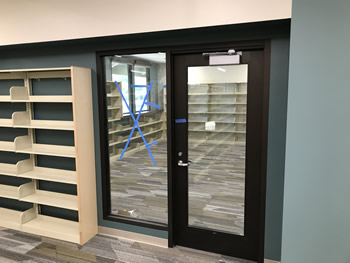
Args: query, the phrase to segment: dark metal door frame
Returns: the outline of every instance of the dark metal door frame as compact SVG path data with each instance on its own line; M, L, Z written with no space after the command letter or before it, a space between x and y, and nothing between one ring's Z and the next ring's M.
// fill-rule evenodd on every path
M251 242L250 246L254 251L242 249L238 251L223 249L223 244L216 247L201 241L206 239L207 235L201 231L194 231L187 237L188 241L187 245L196 242L197 248L229 255L263 262L264 256L265 201L266 189L267 145L268 111L270 58L270 41L254 41L252 42L228 43L222 44L193 46L189 46L182 49L169 51L168 76L168 101L169 109L168 120L171 120L171 128L169 141L172 145L173 150L169 155L169 165L172 171L169 177L169 247L179 244L184 245L181 241L181 228L184 227L179 220L179 216L182 211L187 209L183 202L178 201L179 196L187 197L187 187L177 179L181 172L177 166L178 158L175 153L181 147L187 147L187 130L187 125L175 125L175 118L180 118L187 117L187 89L178 87L178 82L180 77L176 72L182 67L181 63L191 65L191 61L177 61L179 57L185 57L191 54L199 54L203 52L220 51L226 51L233 48L243 52L243 54L256 54L242 57L243 61L249 61L252 70L259 71L258 78L252 76L248 76L248 87L258 87L260 84L259 92L248 94L248 99L251 103L249 111L253 112L247 115L247 123L251 121L251 127L247 131L247 138L252 142L247 144L247 153L253 151L248 149L256 146L258 143L259 154L251 158L252 163L256 163L254 167L246 167L247 172L258 174L259 182L253 181L248 178L246 181L246 189L250 192L250 187L255 190L255 194L246 195L245 201L246 205L249 204L247 210L250 214L245 213L245 228L250 237L249 242ZM227 239L219 233L211 238L221 237L215 241L234 242L238 247L240 242L248 242L246 236L233 239ZM185 95L186 107L174 107L178 102L175 98L182 98L183 101ZM175 141L174 136L181 133L186 135L184 139ZM252 56L259 59L257 63L248 57ZM254 208L249 208L250 204L254 204ZM254 223L255 227L246 227ZM252 114L259 113L258 117ZM257 129L258 133L252 133ZM254 237L253 241L250 240Z

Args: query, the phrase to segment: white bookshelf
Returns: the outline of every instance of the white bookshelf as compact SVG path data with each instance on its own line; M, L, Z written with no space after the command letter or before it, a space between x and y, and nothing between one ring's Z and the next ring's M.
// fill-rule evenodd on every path
M23 79L25 85L9 87L9 95L0 95L0 103L26 103L26 111L18 111L13 113L10 119L0 119L0 127L28 129L28 136L18 136L12 141L0 141L0 151L29 154L29 158L20 161L15 164L11 164L0 162L0 175L31 179L29 183L16 186L0 184L0 197L34 204L32 209L21 211L0 207L0 226L49 237L77 243L82 245L97 234L97 213L94 144L92 103L91 69L71 66L64 68L40 69L6 70L0 70L0 80L8 80ZM33 103L71 103L73 112L72 121L34 119ZM72 95L32 95L32 79L60 79L70 79ZM70 131L74 133L74 146L42 144L36 142L36 129ZM74 158L76 167L75 171L56 169L38 166L36 159L38 155L70 158ZM71 210L78 212L78 222L40 214L40 205L44 205ZM77 195L65 194L59 192L42 190L38 187L41 180L45 181L76 185L77 189ZM120 106L113 105L111 110L116 110Z
M108 81L107 83L106 81L107 102L107 111L108 121L112 123L120 120L123 116L123 110L122 97L119 91L115 82ZM119 83L119 87L122 88L122 83Z
M188 92L189 96L188 101L188 124L189 141L195 143L203 142L210 143L240 144L244 146L246 138L247 88L247 83L243 82L235 83L222 83L218 84L208 83L194 84L188 86ZM206 124L210 122L216 125L211 128L206 128Z

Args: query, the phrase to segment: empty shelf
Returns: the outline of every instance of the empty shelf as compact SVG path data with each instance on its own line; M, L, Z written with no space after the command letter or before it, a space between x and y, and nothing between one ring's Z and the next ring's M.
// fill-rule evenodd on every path
M79 224L76 222L47 216L41 215L37 215L37 217L22 225L22 230L25 232L38 235L46 236L52 238L58 239L62 239L67 241L76 243L80 243Z
M228 121L214 121L215 123L226 124L246 124L246 122L242 122ZM194 120L189 120L189 122L194 123L205 123L209 121Z
M152 125L157 124L164 122L163 120L158 120L160 121L155 121L147 123L139 123L139 125L138 125L140 128ZM127 131L131 131L133 127L125 127L127 128L123 128L120 130L109 131L109 134L118 133ZM137 130L137 128L134 129Z
M33 167L35 168L31 171L18 175L20 177L41 180L71 184L77 184L76 176L76 172L74 171L55 169L40 167ZM1 165L0 167L0 173L1 171Z
M12 127L12 119L0 119L0 127Z
M221 144L230 145L239 145L244 146L245 144L245 142L236 141L226 140L201 140L189 139L189 143L207 144L213 144L217 145Z
M122 119L120 118L115 118L111 119L108 119L108 122L120 121Z
M21 153L34 154L43 155L54 156L65 157L74 158L75 156L75 147L73 146L63 146L53 145L37 144L33 144L32 147L18 150L15 152Z
M74 125L73 121L66 121L38 120L31 120L31 123L26 125L27 124L21 125L16 125L13 127L20 128L28 128L41 129L60 130L74 130Z
M0 208L0 226L3 227L18 230L20 230L20 223L21 213L23 212L8 209L2 208Z
M72 101L72 96L29 96L29 102L42 102L59 103L71 103Z
M78 210L78 207L77 196L74 195L64 194L59 193L40 190L36 190L34 194L31 194L25 197L20 199L22 201L51 206L68 209L73 210Z
M188 93L188 95L193 96L197 95L204 96L219 95L247 95L247 93L241 92L228 93L227 91L227 93L223 92L218 92L214 93Z
M204 132L219 133L229 133L240 134L244 134L247 132L243 131L238 131L222 130L199 130L191 129L187 131L192 132Z
M70 96L29 96L29 99L19 100L12 100L12 102L24 102L43 103L72 103L72 96L68 95Z
M242 102L238 103L233 102L227 103L214 103L198 102L188 102L188 104L193 105L246 105L246 103L240 103Z
M107 110L117 110L122 108L120 107L115 107L111 106L107 108L109 109Z
M12 199L18 199L18 187L5 185L0 185L0 197Z
M240 114L244 114L245 116L246 112L187 112L190 114L227 114L227 115L231 114L235 115L234 114L238 115Z
M12 176L16 176L17 172L16 165L3 163L0 163L0 174L3 175Z
M0 102L11 102L11 100L10 96L0 96Z
M144 137L156 133L163 131L164 131L163 129L159 129L157 130L148 132L143 134ZM128 138L120 141L114 142L109 144L109 146L118 145L116 144L126 143L128 141L129 135ZM142 138L141 135L140 135L133 137L129 140L132 141L133 141L133 140Z
M0 151L7 151L14 152L14 144L13 142L1 141L0 142Z
M4 127L25 128L43 129L58 130L74 130L74 123L71 121L61 121L41 120L31 120L29 124L19 124L13 125L13 123L12 119L0 119L0 127Z

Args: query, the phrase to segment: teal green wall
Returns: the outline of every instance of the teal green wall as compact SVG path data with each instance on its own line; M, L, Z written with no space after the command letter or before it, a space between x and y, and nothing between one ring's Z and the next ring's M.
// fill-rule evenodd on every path
M350 258L350 111L350 29L350 4L350 0L317 1L293 0L288 104L286 156L282 246L282 263L350 263Z
M224 27L205 29L199 29L140 35L135 35L114 39L92 40L87 41L83 40L71 41L72 42L43 43L0 48L0 69L30 68L45 67L62 67L74 65L92 68L92 78L96 156L96 166L99 225L158 237L167 238L168 232L103 220L102 205L101 166L100 158L98 100L97 96L98 90L97 83L95 51L110 50L118 48L139 48L140 46L149 47L204 43L211 42L222 42L255 39L271 39L271 70L269 130L267 187L265 256L270 259L279 260L281 252L281 227L283 191L283 180L285 141L286 105L288 86L289 25L288 20L282 28L276 27L272 24L266 29L246 26L235 33L234 29Z
M283 200L283 193L285 158L286 119L287 111L288 78L289 52L289 38L274 39L271 43L271 62L270 85L269 125L268 140L267 180L266 191L266 210L265 233L265 258L279 261L281 257L282 222Z

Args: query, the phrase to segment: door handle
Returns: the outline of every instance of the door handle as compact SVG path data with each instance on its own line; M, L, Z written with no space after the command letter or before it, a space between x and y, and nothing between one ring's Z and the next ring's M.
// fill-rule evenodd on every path
M189 162L185 163L181 160L178 161L178 166L184 167L191 166L189 165L193 162L190 160L187 161Z

